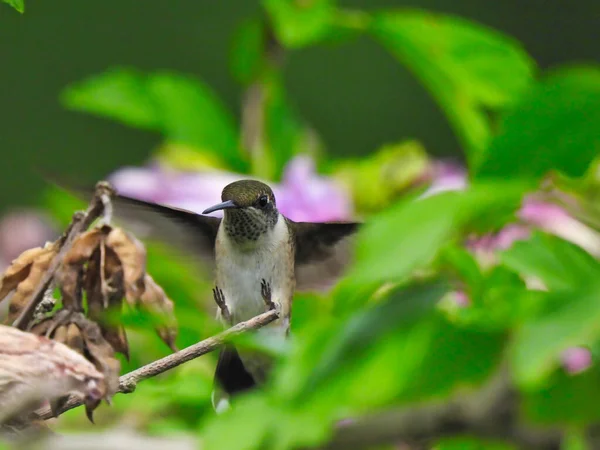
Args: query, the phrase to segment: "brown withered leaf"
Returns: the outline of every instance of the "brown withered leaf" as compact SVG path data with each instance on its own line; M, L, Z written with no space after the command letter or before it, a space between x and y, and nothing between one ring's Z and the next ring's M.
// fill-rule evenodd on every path
M27 250L21 254L18 258L14 260L6 270L0 282L0 300L3 300L10 292L16 288L19 283L26 279L29 274L30 269L33 262L39 255L43 254L46 250L41 247L31 249Z
M126 297L127 301L132 304L142 295L144 288L144 277L146 269L146 251L141 242L120 228L114 228L108 235L106 241L106 245L115 252L119 259L123 268Z
M81 234L75 239L71 248L64 258L62 267L57 275L57 280L60 286L62 298L63 308L75 311L82 311L82 288L84 272L84 266L92 256L98 249L110 231L110 227L102 227L92 229Z
M111 229L109 226L94 228L81 234L75 239L71 248L65 256L63 263L65 265L82 265L90 259L93 253L98 247L100 243L107 236Z
M112 347L103 337L99 326L95 323L80 316L77 321L77 325L81 331L86 351L89 356L89 360L102 372L106 380L107 396L111 397L117 392L119 385L120 363L115 357L115 353Z
M99 324L103 335L116 352L120 352L129 360L129 352L126 334L123 326L115 322L121 313L124 294L124 276L120 261L115 252L102 242L92 256L88 265L85 281L85 288L88 304L88 314L89 318Z
M53 340L62 344L66 345L67 337L67 329L68 325L61 325L56 328L52 336L51 336Z
M96 400L104 395L104 376L84 357L58 342L11 327L0 325L0 406L0 423L18 414L34 409L45 399L54 399L69 394L76 394L89 401Z
M161 338L174 352L178 351L175 343L177 335L177 330L176 319L173 312L174 308L174 304L166 295L164 291L153 279L148 273L144 278L144 284L145 288L144 292L139 299L140 307L152 314L161 321L161 325L157 326L156 330Z
M83 310L82 303L82 285L84 272L83 265L63 265L56 275L60 288L61 295L63 308L64 308L74 311L79 311Z
M36 248L25 251L16 259L15 259L5 272L0 283L0 300L4 299L11 291L15 291L11 299L9 307L9 313L5 323L12 323L19 315L22 310L27 304L30 298L52 261L58 250L57 243L51 243L42 248Z
M67 332L66 345L70 348L82 355L84 354L84 341L80 331L78 327L75 323L68 324Z

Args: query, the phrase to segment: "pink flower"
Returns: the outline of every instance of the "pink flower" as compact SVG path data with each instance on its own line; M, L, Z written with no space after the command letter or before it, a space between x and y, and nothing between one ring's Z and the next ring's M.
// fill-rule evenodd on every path
M462 166L449 162L437 162L432 164L431 171L431 177L432 181L428 188L420 197L423 198L437 194L441 192L463 190L468 186L468 179L466 170Z
M471 305L471 300L467 294L466 292L461 290L462 291L455 291L453 294L452 298L454 301L455 305L462 308L467 307Z
M533 195L526 198L520 211L519 216L523 221L564 239L577 245L596 257L600 257L600 234L586 225L574 218L558 205L540 200Z
M563 352L561 359L563 366L568 373L574 375L582 372L588 369L592 364L592 357L591 353L587 348L581 347L571 347Z
M182 172L154 164L144 168L130 167L123 168L110 175L109 180L121 194L135 198L185 209L198 213L220 201L222 188L234 181L251 177L223 171ZM282 183L278 184L267 182L272 188L276 197L278 209L287 217L296 221L312 221L317 222L347 220L352 217L353 209L350 194L334 180L317 174L313 160L306 156L298 156L290 161L286 167ZM221 211L214 214L223 216Z

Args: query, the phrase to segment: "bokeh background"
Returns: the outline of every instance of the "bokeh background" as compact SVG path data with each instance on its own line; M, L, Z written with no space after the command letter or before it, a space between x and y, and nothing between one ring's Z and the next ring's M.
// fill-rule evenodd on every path
M247 0L199 1L91 1L65 0L46 2L33 0L27 7L27 16L23 17L7 7L0 9L0 148L2 155L0 170L0 214L9 207L40 202L39 193L44 184L34 168L78 174L84 180L92 183L122 165L142 163L160 141L159 136L96 117L67 110L60 105L59 94L70 84L114 66L128 66L143 70L168 69L198 76L214 89L232 113L239 117L242 88L231 75L228 59L234 32L242 21L260 14L259 2ZM367 37L360 37L342 44L310 47L291 52L286 63L284 77L290 100L306 120L316 128L327 146L328 153L341 156L366 154L385 143L411 138L419 139L431 154L462 158L461 149L443 114L422 86L391 54ZM371 10L383 7L415 7L458 15L495 28L517 38L542 69L566 62L600 61L599 33L600 3L594 0L567 2L560 0L499 1L450 0L393 1L389 0L340 1L341 6Z
M46 175L90 186L108 176L122 194L199 211L216 202L224 184L248 175L266 179L275 188L280 210L291 219L314 221L365 219L350 274L329 294L300 294L294 299L292 351L284 352L246 336L236 343L280 355L272 385L244 398L235 414L215 417L210 402L216 356L215 352L141 384L133 395L115 395L113 406L97 409L98 431L122 423L127 430L152 434L200 436L213 449L261 448L266 435L277 449L322 443L338 419L437 399L442 401L466 386L480 386L509 360L529 420L553 424L582 438L585 427L600 422L600 328L600 230L600 46L600 2L592 0L477 1L473 0L373 1L290 0L148 1L87 0L27 1L23 16L4 3L0 3L0 263L2 270L24 250L55 238L84 203L43 181ZM148 251L147 270L175 303L180 349L221 330L215 320L210 277L178 252L164 242L144 241ZM131 360L118 355L124 373L171 353L154 331L157 324L148 312L126 307L117 318L127 329ZM56 430L90 431L82 410L61 415ZM434 282L439 277L449 282L443 288Z

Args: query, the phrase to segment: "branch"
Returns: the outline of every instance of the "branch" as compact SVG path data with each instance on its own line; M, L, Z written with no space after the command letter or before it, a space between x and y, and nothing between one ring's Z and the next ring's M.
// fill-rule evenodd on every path
M79 212L74 214L71 224L68 229L59 241L60 249L34 291L27 305L21 312L12 325L18 329L25 330L32 319L37 306L42 300L55 275L56 272L60 267L65 256L71 248L77 236L84 231L97 219L102 215L109 198L115 193L112 188L107 182L101 182L96 185L94 195L87 210L83 213Z
M423 404L381 412L339 424L332 440L322 448L329 450L349 450L366 448L396 442L402 442L415 449L429 448L442 438L463 435L469 435L485 439L508 441L521 449L540 450L558 450L561 446L562 434L558 428L548 427L537 427L520 420L520 400L516 391L510 386L510 378L506 370L501 370L498 375L479 390L471 394L460 393L457 397L446 402Z
M267 138L265 134L266 118L266 103L268 99L268 93L265 84L264 75L261 74L249 85L243 94L241 109L241 140L243 148L248 152L255 171L259 170L262 175L268 175L268 168L265 172L264 166ZM262 70L271 70L280 71L283 65L285 57L285 50L277 40L267 20L264 31L265 46L263 57L267 67Z
M159 375L184 363L199 357L216 349L231 337L238 335L250 330L257 329L264 326L278 318L278 311L272 310L244 322L239 323L234 326L215 336L206 339L144 366L120 377L118 393L130 393L134 391L138 382ZM56 415L57 416L69 410L82 405L81 399L75 396L71 396L66 402L64 406ZM45 408L37 411L36 414L39 419L50 419L55 417L50 408Z

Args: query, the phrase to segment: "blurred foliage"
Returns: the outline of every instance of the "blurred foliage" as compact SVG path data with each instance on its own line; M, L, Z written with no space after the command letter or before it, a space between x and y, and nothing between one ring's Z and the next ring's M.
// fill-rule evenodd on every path
M11 6L19 12L24 13L25 6L24 4L24 0L3 0L3 1Z
M232 74L247 91L239 114L226 110L212 89L199 79L170 72L144 73L134 69L114 68L67 87L61 96L65 107L116 120L130 126L159 133L164 140L155 155L162 164L178 168L216 168L278 181L288 160L296 153L310 153L318 159L320 168L350 187L358 214L368 218L358 237L356 260L349 273L330 294L297 296L294 305L293 338L290 347L281 352L273 379L262 389L238 398L231 411L215 417L209 404L215 355L209 355L161 377L143 382L133 395L115 397L115 405L98 411L99 424L108 426L126 418L150 433L196 430L206 449L289 449L326 443L337 420L433 400L442 401L459 392L478 388L508 362L510 374L522 397L523 420L559 426L568 436L566 448L586 448L578 431L599 420L600 380L597 365L578 375L568 374L561 365L561 354L572 345L600 349L599 263L582 249L551 235L536 232L507 249L493 250L494 264L485 264L465 243L467 237L495 232L518 219L523 196L539 188L548 173L577 199L576 217L598 225L599 184L596 165L600 141L600 68L592 65L560 68L541 74L520 44L508 36L461 18L411 9L383 10L371 13L341 9L331 0L264 0L264 15L240 24L230 51ZM299 114L282 81L286 54L305 47L338 43L361 34L371 37L411 70L438 103L461 142L468 161L469 187L463 191L420 197L432 163L420 143L414 141L386 143L363 159L332 160L309 120ZM149 245L149 269L175 302L180 328L179 347L216 333L209 278L164 245ZM127 326L134 329L128 370L168 353L152 334L142 331L145 318L131 315ZM442 441L435 448L511 449L504 443L462 437ZM47 204L65 224L78 206L64 192L50 191ZM84 416L73 410L60 420L63 429L83 428ZM532 278L544 283L545 290L531 290L526 282ZM458 292L467 295L469 304L460 306L453 300Z

